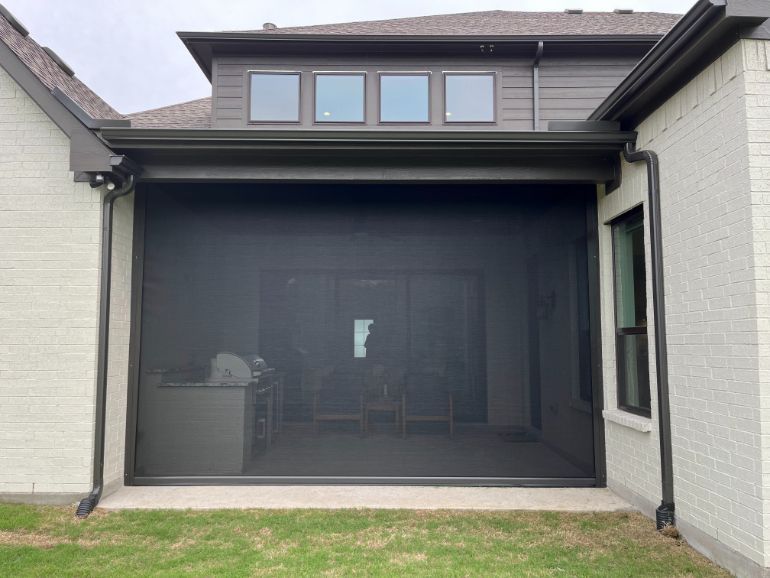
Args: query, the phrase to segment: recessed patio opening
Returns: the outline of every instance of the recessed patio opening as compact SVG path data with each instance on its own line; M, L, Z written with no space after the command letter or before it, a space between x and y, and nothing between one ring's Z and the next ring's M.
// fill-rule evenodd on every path
M580 187L415 185L176 185L145 186L141 318L133 476L137 484L174 478L233 480L443 481L484 481L590 483L595 476L589 300L589 214L592 193Z

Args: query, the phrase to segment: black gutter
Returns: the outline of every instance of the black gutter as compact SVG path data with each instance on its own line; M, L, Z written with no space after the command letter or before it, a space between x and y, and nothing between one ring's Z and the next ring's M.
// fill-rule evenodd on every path
M289 148L327 147L332 149L395 148L407 149L444 147L449 148L476 147L483 146L510 149L535 150L552 150L565 148L577 148L583 150L621 150L624 145L635 140L637 133L612 130L561 131L447 131L403 130L382 131L378 130L312 130L280 129L270 130L234 129L143 129L108 127L101 130L101 136L113 147L125 149L140 148L201 149L209 147L230 149Z
M478 49L481 44L495 44L495 55L501 55L505 52L515 52L525 59L542 40L550 44L574 47L603 47L612 50L622 47L651 47L662 38L662 34L616 35L485 35L481 34L465 35L376 35L259 33L237 32L198 32L182 31L177 34L208 79L212 80L212 62L215 53L230 53L259 50L295 51L300 53L324 51L351 51L358 54L367 51L406 53L413 55L422 50L447 54L459 51L467 56L469 48L473 54L479 54Z
M770 3L753 0L699 0L650 51L589 117L589 120L604 120L621 121L623 128L633 128L693 78L754 26L759 26L770 17Z
M121 186L109 191L103 198L100 287L100 301L96 395L96 411L93 458L93 476L92 489L88 496L82 499L78 505L75 515L79 518L86 518L98 504L103 491L103 485L105 445L105 434L109 347L109 326L111 287L112 247L112 235L114 200L132 192L135 182L134 176L130 173ZM92 187L115 184L108 181L101 175L96 175L92 181Z
M664 273L663 265L659 165L657 154L649 150L636 150L635 145L627 142L622 153L628 163L645 162L647 168L652 278L657 394L661 473L661 503L656 510L656 525L659 530L675 524L675 511L669 389L665 314Z
M244 129L140 129L104 128L100 134L114 150L130 155L143 165L143 178L151 181L220 179L259 182L286 178L286 169L292 167L292 180L359 180L388 179L443 180L496 179L520 182L547 180L604 183L616 181L620 154L625 144L636 140L636 133L618 131L616 123L587 123L591 126L571 126L565 131L502 131L458 130L447 131L405 130L315 130L279 129L262 130Z

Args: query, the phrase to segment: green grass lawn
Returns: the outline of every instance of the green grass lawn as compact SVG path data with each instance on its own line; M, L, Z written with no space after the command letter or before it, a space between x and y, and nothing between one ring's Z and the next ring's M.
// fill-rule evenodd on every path
M592 514L358 510L328 511L307 510L127 511L106 513L98 510L86 520L75 520L72 508L0 505L0 576L294 576L599 576L603 577L676 576L729 576L680 541L657 534L651 521L635 513Z

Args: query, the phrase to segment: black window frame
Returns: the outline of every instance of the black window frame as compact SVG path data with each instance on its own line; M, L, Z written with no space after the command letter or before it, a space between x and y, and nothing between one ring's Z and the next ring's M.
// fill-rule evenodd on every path
M264 125L277 124L282 125L289 124L294 125L301 124L302 120L302 102L303 98L302 89L302 72L295 70L277 70L262 69L258 70L248 70L247 74L248 84L247 114L248 124L257 124ZM253 96L252 81L253 77L258 75L263 76L297 76L297 111L296 120L261 120L252 118L252 100Z
M442 80L442 101L443 99L442 122L445 125L495 125L498 121L498 78L497 71L489 70L454 70L450 71L443 71ZM447 97L448 93L447 86L447 79L451 76L488 76L492 78L492 85L493 89L492 96L492 120L447 120Z
M365 125L367 122L368 76L367 71L349 71L322 70L318 71L313 71L313 125ZM318 78L323 76L358 76L362 78L363 93L362 94L362 116L361 120L318 120Z
M379 71L377 75L377 98L378 124L385 125L427 125L431 124L433 111L432 100L432 71ZM423 121L393 120L382 120L382 81L383 77L407 77L405 76L418 77L425 77L427 81L427 119Z
M618 257L619 253L618 240L619 227L639 218L643 239L645 235L645 220L643 207L640 205L624 213L611 221L613 292L614 328L615 338L617 407L622 410L633 414L649 418L651 417L651 402L649 368L649 353L645 356L641 365L637 363L637 383L639 390L639 400L638 405L628 402L628 385L626 381L626 337L631 336L643 336L647 340L648 332L646 309L647 305L647 274L646 251L644 261L644 284L645 316L644 325L624 325L620 322L621 316L619 309L619 303L622 298L619 294L618 277Z

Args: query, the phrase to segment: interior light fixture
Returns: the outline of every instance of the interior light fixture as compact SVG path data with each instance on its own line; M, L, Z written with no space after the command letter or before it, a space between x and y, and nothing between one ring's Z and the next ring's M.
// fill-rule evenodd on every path
M331 116L331 112L327 111L325 111L324 113L323 111L323 116L327 117Z

